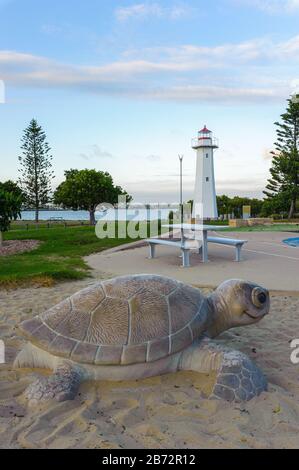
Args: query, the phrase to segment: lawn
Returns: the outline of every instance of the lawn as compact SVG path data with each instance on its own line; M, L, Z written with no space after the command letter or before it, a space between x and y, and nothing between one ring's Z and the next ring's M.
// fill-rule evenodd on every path
M27 283L35 283L43 285L50 285L55 281L59 280L82 279L90 274L89 269L83 258L83 257L92 253L96 253L122 244L134 241L128 237L124 239L97 239L94 227L84 226L71 227L57 226L50 228L41 228L25 230L19 228L8 232L4 234L4 240L13 240L32 239L41 241L41 245L36 249L30 252L11 256L0 257L0 286L6 286Z

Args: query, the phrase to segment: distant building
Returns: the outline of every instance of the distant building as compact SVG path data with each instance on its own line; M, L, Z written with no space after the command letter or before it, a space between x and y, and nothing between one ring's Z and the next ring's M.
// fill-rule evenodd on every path
M192 140L192 148L197 151L197 157L196 174L193 212L192 216L198 221L205 219L218 219L218 214L216 196L214 168L214 149L218 149L218 141L213 136L212 132L206 126L198 132L198 136Z

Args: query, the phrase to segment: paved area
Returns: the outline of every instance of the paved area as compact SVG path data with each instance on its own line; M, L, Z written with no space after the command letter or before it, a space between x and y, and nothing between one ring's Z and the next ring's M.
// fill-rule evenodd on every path
M249 241L242 250L243 258L242 262L238 263L234 261L234 249L228 246L209 244L209 263L205 264L201 263L201 256L195 251L191 253L191 268L182 268L178 250L171 247L157 246L157 258L153 260L148 259L148 247L140 243L129 249L120 251L110 250L100 254L92 255L86 258L89 265L95 270L95 274L106 273L113 276L118 275L137 273L156 273L176 278L182 281L202 286L216 286L223 281L230 278L242 278L260 283L271 290L299 292L299 248L288 246L281 241L287 238L298 237L297 233L281 232L225 232L220 234L221 237L244 239Z

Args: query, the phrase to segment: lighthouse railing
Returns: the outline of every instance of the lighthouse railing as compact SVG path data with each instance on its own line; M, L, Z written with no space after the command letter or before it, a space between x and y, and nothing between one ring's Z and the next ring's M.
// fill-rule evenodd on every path
M217 138L212 137L206 138L197 137L192 139L192 146L193 148L204 147L219 147L219 139Z

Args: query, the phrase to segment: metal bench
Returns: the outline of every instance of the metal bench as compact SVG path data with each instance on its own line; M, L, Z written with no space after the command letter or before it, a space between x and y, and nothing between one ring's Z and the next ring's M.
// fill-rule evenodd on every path
M241 260L241 250L244 244L247 243L247 240L242 240L225 238L217 237L212 237L208 236L207 238L207 242L210 243L214 243L224 245L232 246L236 248L236 256L235 260L238 262L242 261Z
M181 241L173 241L161 239L148 239L147 242L149 243L150 251L150 259L154 259L155 258L156 250L156 246L158 245L169 246L179 248L182 252L183 267L190 267L190 248L187 247L183 245Z

